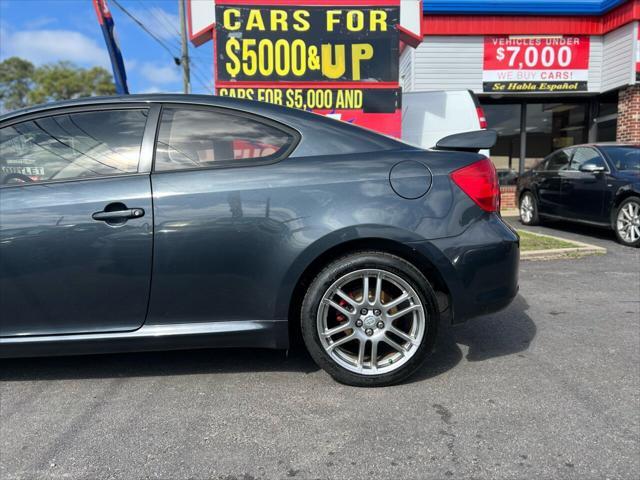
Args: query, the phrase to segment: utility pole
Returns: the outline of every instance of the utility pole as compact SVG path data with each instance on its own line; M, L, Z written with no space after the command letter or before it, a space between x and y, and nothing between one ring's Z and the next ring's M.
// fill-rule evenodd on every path
M179 6L180 27L181 41L181 63L183 70L183 89L185 94L191 93L189 59L186 28L185 9L185 0L178 0Z

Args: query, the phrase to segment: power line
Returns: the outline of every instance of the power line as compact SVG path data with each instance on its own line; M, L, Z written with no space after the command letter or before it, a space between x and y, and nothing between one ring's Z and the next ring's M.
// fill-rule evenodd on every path
M200 69L200 65L192 61L191 65L192 69L192 73L198 84L204 88L207 91L213 94L214 92L209 82L205 79L206 75L203 74Z
M141 28L149 35L169 53L172 57L176 65L180 65L181 62L179 57L177 57L165 43L150 30L137 18L132 14L125 8L116 0L112 0L113 4L115 5Z
M116 0L112 0L113 4L117 7L149 35L171 55L176 65L181 65L180 58L176 56L170 46L153 32L139 19ZM209 76L202 71L200 65L195 62L192 55L190 55L191 67L192 73L198 84L208 92L214 95L214 91L205 77ZM160 22L160 18L152 10L146 9L150 15L154 16L159 23L159 26L164 28L168 33L172 34L165 26L170 24L166 18L164 18L164 22ZM173 30L177 32L176 28L172 27ZM141 4L140 0L136 0ZM207 57L199 57L203 59Z
M194 68L195 65L192 62L191 66L192 68L191 72L193 76L196 80L198 84L204 88L204 89L212 94L214 94L213 88L209 85L209 84L203 77L198 69Z
M135 0L138 5L147 13L155 18L159 27L171 37L169 41L172 47L178 50L181 48L180 41L181 43L180 33L175 25L172 24L166 16L160 13L156 13L157 10L164 12L164 10L160 4L145 0ZM189 52L189 61L193 62L195 58L207 63L213 63L213 58L211 54L202 53L191 50ZM176 42L175 46L172 41Z
M164 13L165 11L162 7L148 1L146 7L141 0L136 0L142 9L147 12L157 20L159 26L163 28L174 41L180 42L180 33L176 27L169 20L164 14L157 13L158 10Z

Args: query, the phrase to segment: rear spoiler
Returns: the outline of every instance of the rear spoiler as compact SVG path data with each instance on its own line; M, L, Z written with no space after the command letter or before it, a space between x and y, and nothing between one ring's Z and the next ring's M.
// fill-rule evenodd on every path
M482 149L489 149L494 146L497 140L497 132L494 130L478 130L450 135L439 140L436 144L435 149L438 150L477 152Z

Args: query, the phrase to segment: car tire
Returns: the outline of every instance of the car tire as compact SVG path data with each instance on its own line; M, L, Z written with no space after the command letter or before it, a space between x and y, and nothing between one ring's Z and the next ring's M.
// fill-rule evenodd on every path
M410 263L400 257L379 251L361 251L338 258L325 267L310 284L301 306L301 328L303 340L314 361L337 381L344 384L361 387L381 387L398 383L410 376L421 366L433 348L439 321L439 311L434 290L420 271ZM365 285L369 295L364 297Z
M540 220L538 212L538 208L536 200L534 196L531 192L527 191L520 197L519 208L519 214L520 220L523 225L533 226L539 224Z
M615 213L613 221L613 226L618 242L626 246L636 247L640 247L640 198L636 197L630 197L622 201Z

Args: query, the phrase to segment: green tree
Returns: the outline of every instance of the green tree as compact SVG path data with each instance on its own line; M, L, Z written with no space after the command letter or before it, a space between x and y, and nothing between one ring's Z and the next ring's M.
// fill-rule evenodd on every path
M33 76L34 88L28 93L29 101L33 104L98 95L111 95L115 93L115 87L112 80L111 74L101 67L94 67L90 69L79 68L68 62L59 62L55 64L45 65L36 69Z
M0 100L3 110L11 110L39 103L99 95L111 95L115 93L115 87L111 74L103 68L95 67L88 69L80 68L69 62L60 62L37 67L25 60L17 57L12 57L0 63Z
M28 61L17 57L11 57L0 63L0 102L5 110L12 110L25 107L29 105L28 95L33 86L33 77L35 70L34 65Z

